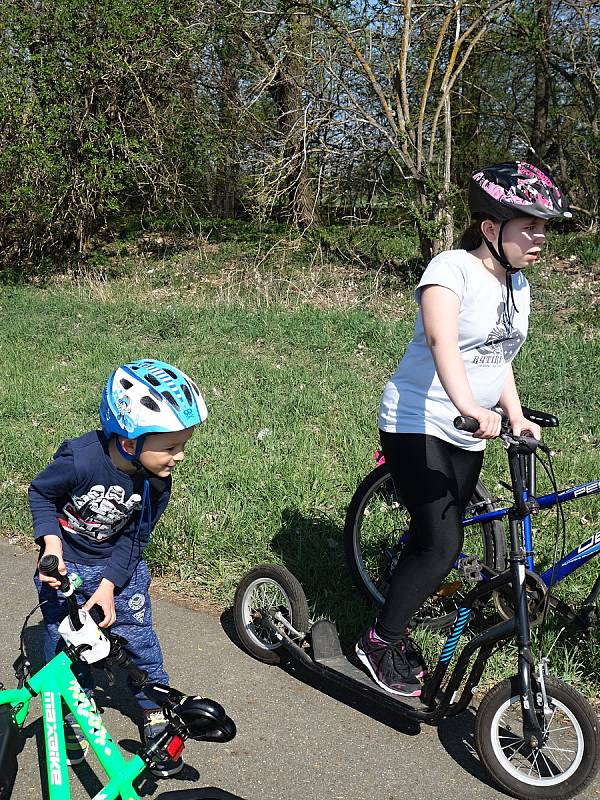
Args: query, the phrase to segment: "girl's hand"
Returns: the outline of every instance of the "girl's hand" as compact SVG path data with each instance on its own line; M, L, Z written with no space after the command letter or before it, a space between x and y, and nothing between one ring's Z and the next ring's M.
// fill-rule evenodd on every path
M517 415L509 418L509 419L513 434L517 436L523 435L528 432L536 439L541 439L541 430L540 426L526 419L521 413Z
M50 535L44 537L44 549L43 556L53 555L57 557L58 561L58 570L61 575L66 575L68 571L64 563L61 539L58 536ZM45 583L57 591L60 587L60 582L53 577L45 575L40 572L38 574L41 583Z
M478 420L480 428L472 435L476 438L489 439L498 437L501 430L501 416L495 412L478 406L476 409L468 411L467 416L471 416Z
M114 584L106 579L102 579L97 589L90 597L83 607L84 610L89 611L93 605L97 605L101 608L104 614L104 619L97 624L101 628L109 627L115 623L116 619L116 612L114 598Z

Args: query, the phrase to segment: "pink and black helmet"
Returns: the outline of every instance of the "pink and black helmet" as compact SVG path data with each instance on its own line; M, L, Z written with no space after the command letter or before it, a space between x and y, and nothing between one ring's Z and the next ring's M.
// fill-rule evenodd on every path
M537 167L528 163L516 161L502 163L478 170L472 174L469 189L469 208L472 214L484 215L498 221L507 221L516 217L529 215L546 220L566 219L572 216L565 198L553 179Z

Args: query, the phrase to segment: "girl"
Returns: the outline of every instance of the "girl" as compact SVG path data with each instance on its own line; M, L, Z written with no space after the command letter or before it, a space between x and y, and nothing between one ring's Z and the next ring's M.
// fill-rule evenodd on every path
M536 167L523 162L508 162L478 170L470 177L469 206L474 221L461 239L461 249L439 253L427 267L415 292L419 308L414 335L400 364L385 387L380 407L379 424L382 448L397 490L411 517L411 535L394 572L387 598L377 621L356 643L356 654L377 685L392 693L407 696L420 696L420 678L425 675L424 663L414 653L406 636L409 619L447 576L464 543L461 518L475 488L483 460L485 440L499 436L501 417L489 408L500 405L517 435L526 429L539 439L539 427L524 419L511 364L527 335L530 302L529 287L522 270L537 259L545 242L548 221L572 216L555 181ZM458 414L477 418L480 429L473 435L454 429L453 420Z

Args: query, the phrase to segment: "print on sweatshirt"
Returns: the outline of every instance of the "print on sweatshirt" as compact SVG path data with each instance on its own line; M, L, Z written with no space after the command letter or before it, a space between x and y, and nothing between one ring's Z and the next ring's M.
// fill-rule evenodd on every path
M106 488L102 485L93 485L87 492L80 496L73 496L70 502L65 505L58 517L62 528L70 533L84 535L101 541L114 535L124 526L132 513L140 508L142 497L134 492L126 501L124 487L117 485L113 485Z

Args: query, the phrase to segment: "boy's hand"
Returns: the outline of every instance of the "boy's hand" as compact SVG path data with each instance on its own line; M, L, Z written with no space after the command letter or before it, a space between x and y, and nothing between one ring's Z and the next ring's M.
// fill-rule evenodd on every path
M97 605L101 608L104 614L104 619L97 624L101 628L110 627L116 620L116 612L114 598L114 593L115 585L110 581L106 579L102 579L97 589L90 597L83 607L84 610L89 611L93 605Z
M44 542L44 556L55 555L58 559L58 570L61 575L66 575L68 571L63 561L62 542L58 536L53 535L43 536ZM56 590L60 588L60 583L53 577L38 573L40 581L47 584L52 588Z

